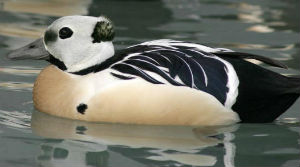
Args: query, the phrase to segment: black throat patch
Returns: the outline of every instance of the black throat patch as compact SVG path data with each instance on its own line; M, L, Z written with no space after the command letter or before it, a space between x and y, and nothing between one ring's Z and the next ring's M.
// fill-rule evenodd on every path
M60 69L64 71L68 69L67 68L65 64L63 62L56 58L52 55L50 55L49 59L47 61L56 66Z

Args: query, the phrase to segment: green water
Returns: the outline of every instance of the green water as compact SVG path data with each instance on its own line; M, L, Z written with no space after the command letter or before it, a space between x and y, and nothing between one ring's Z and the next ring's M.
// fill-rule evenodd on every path
M216 47L225 47L235 50L268 56L281 61L288 66L290 70L271 69L286 74L299 74L300 66L299 60L300 56L299 29L300 31L299 12L300 2L296 0L249 0L245 1L231 0L155 0L135 1L131 0L75 1L66 0L62 1L50 0L0 0L0 167L13 166L22 167L27 166L124 166L221 166L282 166L289 167L300 165L299 130L299 100L285 113L276 122L268 124L239 124L231 126L210 128L204 127L194 127L143 126L108 124L99 124L68 120L51 116L35 111L32 102L32 88L34 80L41 69L48 64L43 61L13 61L5 59L5 54L10 50L17 48L30 42L39 37L47 26L59 16L79 14L98 16L102 14L108 16L114 23L116 27L116 37L114 43L117 50L137 43L155 39L168 38L195 42Z

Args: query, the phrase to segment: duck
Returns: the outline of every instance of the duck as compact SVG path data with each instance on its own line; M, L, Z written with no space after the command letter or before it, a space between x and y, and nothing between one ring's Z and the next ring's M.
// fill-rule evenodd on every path
M104 16L77 16L64 16L54 21L46 30L42 37L31 43L8 54L9 59L41 59L47 61L51 64L44 68L37 77L33 89L33 98L34 106L38 111L65 118L93 122L103 122L127 124L168 125L201 126L211 126L226 125L238 123L264 123L273 121L290 107L298 99L300 92L300 76L285 76L253 63L248 60L255 60L279 68L288 68L279 61L263 56L239 52L224 48L214 48L195 43L166 39L149 41L134 45L121 50L115 51L113 41L115 34L113 22Z

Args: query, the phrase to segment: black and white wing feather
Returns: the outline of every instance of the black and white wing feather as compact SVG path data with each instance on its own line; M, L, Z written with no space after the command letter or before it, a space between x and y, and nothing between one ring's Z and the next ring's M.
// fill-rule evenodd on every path
M213 54L214 52L221 51L220 49L214 49L202 45L169 40L159 40L148 42L133 46L123 50L122 55L115 55L123 59L119 61L110 67L114 70L111 74L121 79L129 79L137 77L141 77L147 81L156 84L170 84L176 86L185 86L206 92L214 96L223 104L227 107L231 107L234 103L237 96L238 78L232 66L228 62Z

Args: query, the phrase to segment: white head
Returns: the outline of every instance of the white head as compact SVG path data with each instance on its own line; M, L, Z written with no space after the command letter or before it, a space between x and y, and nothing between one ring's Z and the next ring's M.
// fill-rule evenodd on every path
M57 59L64 63L67 68L67 72L76 72L100 63L104 61L114 55L114 48L112 42L114 36L114 32L112 24L108 19L104 17L78 16L67 16L59 19L53 22L47 29L44 35L44 44L47 51Z

